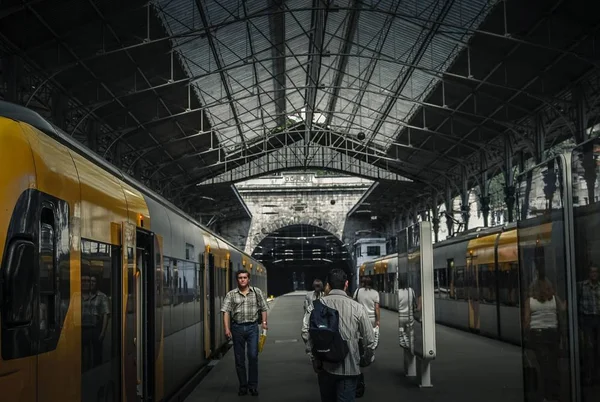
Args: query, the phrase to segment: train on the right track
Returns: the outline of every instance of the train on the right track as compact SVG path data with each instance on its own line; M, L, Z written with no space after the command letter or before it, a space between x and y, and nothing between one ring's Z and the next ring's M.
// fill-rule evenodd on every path
M493 228L465 234L433 244L434 281L436 322L441 324L475 332L514 343L519 343L521 337L519 319L519 282L516 227ZM397 308L397 282L398 264L405 263L406 259L397 259L399 254L395 253L362 263L359 275L372 277L374 287L380 292L380 306L392 310Z
M518 225L514 223L508 225L470 231L434 244L433 252L435 316L437 323L519 345L522 339L521 327L522 301L529 293L529 287L543 265L544 274L551 282L558 296L563 300L567 299L568 277L573 274L571 281L579 283L587 278L590 267L600 263L600 234L597 230L600 220L600 202L588 204L576 202L572 210L573 230L565 230L565 222L560 207L529 217ZM364 263L357 269L360 276L371 276L374 288L380 292L380 307L392 310L397 310L398 264L407 264L414 256L402 254L400 260L396 252ZM571 263L565 245L565 232L570 233L573 240ZM406 272L406 268L401 267L400 272ZM596 183L596 192L600 186Z

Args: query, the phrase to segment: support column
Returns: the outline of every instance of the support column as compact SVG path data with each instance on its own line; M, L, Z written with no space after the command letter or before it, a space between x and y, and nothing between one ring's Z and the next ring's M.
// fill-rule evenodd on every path
M419 213L422 221L429 221L428 211L426 206L423 206L424 209Z
M440 222L439 215L438 198L438 194L436 192L433 196L432 209L432 226L434 234L434 241L436 244L439 240L439 226Z
M539 114L535 116L535 131L534 135L535 153L535 159L538 164L542 162L544 158L545 152L545 128L542 120Z
M483 215L484 227L488 227L489 225L490 200L489 193L489 184L487 168L487 161L484 151L481 154L481 166L480 189L480 197L481 211Z
M462 166L461 170L462 174L462 184L461 201L462 199L461 206L461 215L463 220L464 226L463 232L468 230L468 224L470 215L469 200L469 192L467 174L466 167Z
M583 88L581 86L577 86L577 87L573 89L573 100L575 103L575 140L578 144L583 142L587 140L589 136L587 132L587 128L588 118L585 105L585 96Z
M586 128L588 123L587 114L585 106L585 98L583 90L581 87L577 87L574 91L573 98L575 102L576 109L575 120L575 138L577 145L589 139L589 136ZM582 163L584 170L584 178L586 182L588 193L588 198L587 203L590 204L595 202L595 188L597 176L596 167L596 162L594 159L593 144L588 144L584 150Z
M555 172L554 160L550 160L548 163L548 168L543 177L544 187L543 189L545 197L548 203L548 209L552 209L553 198L557 188L556 183L557 176Z
M449 182L446 182L446 190L444 199L446 211L446 222L448 233L448 237L451 237L453 234L454 221L453 212L453 206L451 188Z
M505 137L505 149L504 156L505 162L504 166L505 186L504 190L505 194L505 202L507 207L508 217L508 222L514 222L514 216L515 192L516 190L514 184L514 176L512 167L513 163L512 149L510 139Z

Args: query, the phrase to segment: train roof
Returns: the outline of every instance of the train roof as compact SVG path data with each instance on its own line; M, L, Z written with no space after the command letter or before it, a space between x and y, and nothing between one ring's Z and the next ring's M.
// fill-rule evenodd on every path
M255 260L255 259L219 235L207 228L185 212L163 197L113 165L108 162L96 153L79 142L72 138L58 127L50 123L36 112L23 106L0 100L0 117L4 117L29 124L55 139L103 169L108 172L118 177L142 193L167 207L173 212L201 228L225 243L231 248Z

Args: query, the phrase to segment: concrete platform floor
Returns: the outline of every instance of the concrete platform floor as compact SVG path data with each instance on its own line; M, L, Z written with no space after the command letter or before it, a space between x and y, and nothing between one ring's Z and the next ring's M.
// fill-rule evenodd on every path
M403 366L403 350L398 346L397 333L397 316L394 312L381 309L380 341L375 362L364 370L366 385L365 395L356 401L388 401L392 400L416 402L427 401L460 402L520 402L524 400L523 394L520 349L514 346L443 326L437 325L437 359L432 362L431 373L433 388L419 388L415 379L405 377ZM259 396L237 396L238 383L234 365L233 349L230 349L187 398L185 402L227 402L247 399L266 402L287 401L293 402L320 401L316 376L304 351L304 345L300 334L305 292L295 292L274 299L270 304L268 337L263 351L259 356Z

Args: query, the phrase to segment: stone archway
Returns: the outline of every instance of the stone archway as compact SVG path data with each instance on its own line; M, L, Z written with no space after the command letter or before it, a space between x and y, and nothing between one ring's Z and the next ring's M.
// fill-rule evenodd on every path
M252 254L255 249L261 242L265 238L270 234L286 227L294 225L306 225L319 227L329 232L336 237L339 241L343 243L342 238L342 228L330 221L327 217L315 216L303 216L293 215L295 216L281 217L262 222L259 228L258 222L252 222L250 233L254 235L248 237L245 250L248 254Z

